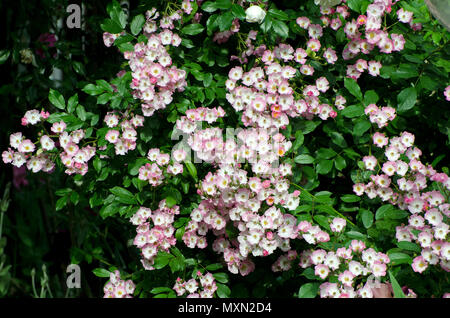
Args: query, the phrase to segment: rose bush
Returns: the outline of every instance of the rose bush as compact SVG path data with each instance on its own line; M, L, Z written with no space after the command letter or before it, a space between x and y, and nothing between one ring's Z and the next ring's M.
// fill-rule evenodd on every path
M113 74L79 84L79 91L64 94L51 87L46 105L26 111L20 121L28 132L13 132L2 155L4 163L36 173L65 172L71 179L57 194L56 210L61 214L74 209L95 214L92 222L117 221L113 225L124 241L104 260L110 234L72 251L71 261L81 264L101 260L103 267L94 268L93 274L109 279L103 289L105 297L321 297L378 297L392 293L396 297L445 297L449 296L450 247L448 231L450 179L445 154L449 144L449 33L432 18L422 0L272 1L148 1L133 9L129 17L115 0L107 6L108 17L101 24L104 50L121 55Z

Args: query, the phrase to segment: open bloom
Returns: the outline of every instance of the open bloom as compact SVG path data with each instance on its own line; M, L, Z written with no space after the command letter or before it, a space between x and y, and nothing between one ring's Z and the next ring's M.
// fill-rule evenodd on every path
M256 22L260 23L264 20L266 13L262 8L256 5L252 5L254 6L251 6L245 11L246 15L246 21L252 23Z

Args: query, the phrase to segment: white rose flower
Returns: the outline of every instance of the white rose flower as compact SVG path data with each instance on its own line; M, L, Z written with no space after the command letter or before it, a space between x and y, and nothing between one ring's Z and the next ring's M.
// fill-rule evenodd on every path
M266 13L262 8L256 5L254 5L250 7L245 11L246 15L246 21L252 23L256 22L260 23L264 20Z

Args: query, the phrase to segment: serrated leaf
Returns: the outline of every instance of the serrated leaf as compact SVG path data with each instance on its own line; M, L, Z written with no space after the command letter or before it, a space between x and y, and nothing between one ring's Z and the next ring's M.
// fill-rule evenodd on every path
M363 234L357 231L350 231L345 233L346 235L347 236L352 239L358 239L362 240L366 239L366 236Z
M314 158L312 156L308 155L300 155L294 158L294 162L298 163L299 164L310 164L314 162Z
M410 255L404 253L398 252L394 252L392 253L388 253L389 258L391 263L394 265L406 264L410 264L412 263L412 259Z
M267 13L269 15L273 18L277 20L282 20L284 21L289 20L289 16L283 11L276 9L271 8Z
M211 13L217 10L218 10L218 8L215 2L216 1L206 1L201 5L201 9L206 12Z
M317 295L319 291L319 288L320 284L318 283L309 283L302 285L299 290L298 297L299 298L315 298Z
M231 8L233 15L237 18L241 20L243 20L247 17L246 16L244 9L241 6L237 4L233 4Z
M353 129L353 135L360 137L361 136L367 131L370 129L371 125L371 124L368 120L364 119L359 121L355 124L355 125Z
M390 210L392 210L395 208L392 205L388 204L386 204L377 209L377 210L375 214L375 219L378 220L384 217L386 212Z
M82 105L78 105L76 108L77 117L81 120L84 121L86 120L86 112L83 106Z
M153 267L154 265L155 269L161 269L165 267L165 266L169 264L169 262L174 256L169 253L160 251L158 253L154 261Z
M332 170L333 166L333 161L331 160L321 160L317 163L316 168L317 173L322 174L326 174L330 172Z
M10 55L10 51L8 50L0 50L0 65L5 63L9 57Z
M196 35L202 32L203 32L204 28L202 25L197 23L198 24L191 24L186 26L181 29L181 31L183 34L192 35Z
M344 85L347 90L360 101L362 100L362 95L361 90L359 86L356 81L352 78L347 78L347 76L344 80Z
M406 241L401 241L397 243L397 245L398 247L404 250L412 251L418 253L422 252L420 251L422 250L420 246L414 243Z
M71 96L68 101L67 106L67 111L72 114L78 104L78 94L74 94L76 95Z
M176 199L170 196L169 196L165 198L167 206L170 208L174 206L177 202L178 201L174 200Z
M144 15L140 14L140 15L135 16L132 21L130 27L131 33L134 35L136 35L140 33L145 22L145 18Z
M65 100L63 96L57 91L52 89L50 89L48 97L49 101L57 108L63 110L65 109Z
M104 219L113 215L119 212L119 207L117 203L110 203L112 204L105 205L101 208L99 213L102 218Z
M101 94L104 90L100 87L95 86L97 85L92 84L88 84L81 90L87 94L93 96Z
M113 34L117 34L121 33L123 29L121 25L115 21L114 21L110 19L106 19L101 25L102 30L109 33Z
M370 91L366 91L364 95L364 102L365 106L369 105L370 104L376 104L379 99L378 95L377 94L374 90L368 90Z
M157 287L152 289L151 288L150 293L155 294L159 294L165 292L169 292L174 291L171 288L167 287Z
M346 167L346 163L345 159L341 156L337 156L334 161L335 167L340 171L341 171Z
M217 287L216 293L219 298L228 298L230 296L231 292L231 291L228 286L225 285L220 283L216 283Z
M185 165L189 173L196 182L198 181L197 172L197 170L195 166L192 162L186 160Z
M359 196L351 194L349 194L341 196L341 199L343 202L350 203L358 202L362 199Z
M330 135L332 142L337 145L341 147L342 148L346 148L348 145L345 139L341 133L337 132L331 132Z
M397 97L398 107L398 112L404 112L409 110L414 107L415 104L417 100L417 93L415 88L413 87L409 87L401 91Z
M402 289L399 284L390 270L388 272L390 279L391 284L393 289L395 299L396 298L406 298L405 294L403 293Z
M225 273L214 273L213 276L215 279L217 281L221 283L227 283L228 281L228 275Z
M260 26L261 30L265 33L267 33L271 30L273 22L273 21L267 14L261 25Z
M374 219L374 214L370 211L366 210L362 210L360 211L361 215L361 219L365 228L367 229L371 227L373 223Z
M117 197L119 202L126 204L136 204L136 200L131 192L121 187L117 186L110 189L111 194L112 193Z
M92 271L95 276L105 278L109 278L110 276L110 271L107 270L103 268L95 268L97 269L93 269Z
M231 11L227 11L219 16L217 19L217 25L219 26L219 30L222 32L223 31L229 30L231 26L234 19L234 16Z
M362 106L356 105L352 105L347 107L341 111L339 112L345 117L350 118L359 117L363 115L364 113L364 109Z
M285 38L287 38L289 34L289 27L284 22L277 20L273 20L272 24L272 28L275 33L284 39Z
M223 267L223 265L219 263L214 263L216 264L211 264L207 266L206 265L206 270L210 271L214 271L219 269Z

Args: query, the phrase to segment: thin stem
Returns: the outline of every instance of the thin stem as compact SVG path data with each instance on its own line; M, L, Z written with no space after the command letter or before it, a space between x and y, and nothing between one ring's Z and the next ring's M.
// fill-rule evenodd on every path
M32 287L34 295L34 298L39 298L36 290L35 281L35 270L33 269L31 273L32 279Z
M335 213L346 220L349 223L354 226L356 225L352 222L346 217L339 212L331 206L329 206L333 211ZM305 189L299 185L296 184L291 182L291 184L297 187L312 197L312 198L317 199L317 197L316 197Z

